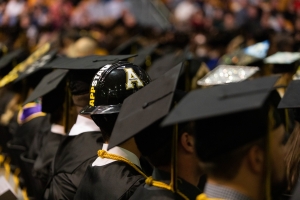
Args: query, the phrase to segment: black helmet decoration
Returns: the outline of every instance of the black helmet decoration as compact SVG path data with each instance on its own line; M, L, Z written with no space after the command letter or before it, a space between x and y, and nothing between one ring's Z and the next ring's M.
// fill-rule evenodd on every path
M102 67L95 75L92 81L90 89L90 98L89 105L81 111L81 114L89 114L93 115L98 114L107 114L118 113L125 98L134 93L149 83L151 80L148 74L141 68L131 63L124 61L119 61L112 64L108 64Z

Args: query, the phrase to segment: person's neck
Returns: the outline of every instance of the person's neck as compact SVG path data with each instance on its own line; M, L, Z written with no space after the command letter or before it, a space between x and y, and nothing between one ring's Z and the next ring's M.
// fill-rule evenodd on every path
M231 180L218 179L218 178L208 175L207 182L207 184L211 184L220 185L234 190L246 196L247 196L253 200L258 200L263 199L264 195L264 184L262 184L262 182L259 177L249 176L244 176L238 175L234 178Z
M141 154L137 147L136 143L134 139L135 138L132 138L123 143L119 145L118 146L127 150L131 152L137 156L139 159L141 156Z
M182 161L178 160L177 169L177 173L178 177L183 179L187 182L197 187L201 176L202 174L203 173L199 171L199 167L195 166L193 161L189 162L190 161ZM158 169L166 172L171 173L171 165L165 165L167 166L163 166L157 167Z

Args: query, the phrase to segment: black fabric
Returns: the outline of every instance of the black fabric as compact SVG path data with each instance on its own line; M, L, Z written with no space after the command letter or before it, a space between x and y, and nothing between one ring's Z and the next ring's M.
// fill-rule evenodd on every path
M179 78L182 67L182 63L180 63L154 81L147 85L142 89L136 92L124 100L119 114L111 136L109 145L109 149L120 144L125 141L134 136L143 130L167 115L169 112L172 105L177 83Z
M44 125L40 127L40 129L34 136L32 143L29 147L28 151L28 155L27 155L29 159L33 159L35 160L38 155L39 154L42 147L45 142L44 141L51 129L50 119L50 115L49 117L48 115L47 120L44 121Z
M18 127L14 136L12 142L14 145L21 145L27 148L28 150L33 144L34 146L33 141L36 134L39 134L39 131L43 128L47 126L50 126L49 117L48 115L44 116L37 117L27 122L26 122Z
M176 193L173 193L172 191L144 184L137 188L137 189L130 199L131 200L139 200L141 199L146 200L144 199L151 200L166 200L177 199L179 200L184 199ZM179 191L185 195L188 199L192 200L196 199L197 196L202 193L202 191L196 187L182 179L178 178L178 187ZM167 184L171 183L170 182L170 174L157 169L158 168L154 168L154 170L152 176L154 180L163 182Z
M59 104L60 101L64 99L65 98L58 98L57 99L58 95L63 95L61 94L66 92L64 91L65 85L65 76L66 78L68 72L67 70L63 70L57 69L43 77L43 78L35 88L33 91L26 100L25 99L24 105L37 99L43 96L45 97L45 99L52 97L51 98L53 104L54 102L54 106L49 106L49 105L46 107L52 107L52 109L55 105ZM47 102L45 102L42 104L44 110L44 104L46 103L47 106ZM53 95L56 94L56 96Z
M49 131L44 138L42 146L36 159L34 164L33 171L33 176L39 179L42 183L44 187L46 186L47 182L50 177L51 169L51 165L58 148L60 143L66 136L60 134L54 133L49 130Z
M47 199L73 199L77 189L84 174L88 166L96 159L97 155L97 151L102 148L103 142L101 132L86 132L76 136L69 136L64 139L59 146L56 155L54 159L53 164L52 176L47 185L47 188L45 192L45 195L49 194L49 196L43 196Z
M0 117L4 112L5 114L6 108L7 106L14 96L16 94L10 90L3 88L4 89L0 89ZM7 150L6 143L10 140L12 139L12 135L9 133L9 129L8 126L0 124L0 132L1 136L0 145L2 149L3 152L7 152Z
M280 102L278 106L278 108L300 108L300 95L298 91L300 90L300 80L293 80L288 86L283 97Z
M69 74L69 87L72 94L73 95L79 95L86 94L90 92L90 87L92 80L94 76L97 72L98 71L97 69L93 70L86 70L82 69L84 70L78 70L70 71Z
M88 200L105 199L110 199L127 200L133 194L137 187L144 183L145 180L143 176L137 172L134 168L123 162L119 161L116 161L111 163L104 166L89 166L75 196L75 200L90 199Z

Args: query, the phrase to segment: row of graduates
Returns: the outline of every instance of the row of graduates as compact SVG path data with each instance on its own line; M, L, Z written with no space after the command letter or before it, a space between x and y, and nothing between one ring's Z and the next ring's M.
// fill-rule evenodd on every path
M43 185L47 188L36 199L122 199L173 198L194 199L203 191L203 185L197 188L200 177L205 173L209 175L204 191L208 197L230 199L261 199L268 192L271 184L274 191L279 193L284 188L285 173L282 153L284 134L276 108L280 98L272 89L278 77L266 78L191 92L180 101L185 94L177 90L183 85L180 79L184 73L181 65L166 64L170 70L165 73L161 72L151 83L150 78L144 70L130 63L118 61L127 59L133 56L88 56L88 57L72 59L62 57L54 59L41 68L49 69L57 68L70 70L55 70L44 78L25 102L30 102L42 96L42 102L25 105L19 115L30 131L37 125L48 130L34 136L34 140L38 140L47 133L35 164L39 163L39 167L48 170L38 175L43 177ZM62 109L63 95L67 94L65 83L67 78L74 105L79 114L67 137L56 134L64 132L62 127L52 124L50 131L44 123L38 120L46 119L41 110L52 113L52 122L59 123L62 110L66 109L69 113L67 101ZM273 139L262 140L270 132L281 135ZM237 172L243 163L248 167L241 174ZM176 102L180 102L168 117L164 120ZM26 131L23 125L18 135L24 136ZM247 190L247 186L252 189L257 184L258 191ZM179 123L175 131L172 125ZM271 151L267 151L269 146L274 147ZM273 152L278 160L274 161ZM28 142L29 147L36 146ZM48 173L51 165L50 178ZM267 173L272 168L272 174ZM199 199L207 197L200 195ZM269 166L265 167L267 161Z

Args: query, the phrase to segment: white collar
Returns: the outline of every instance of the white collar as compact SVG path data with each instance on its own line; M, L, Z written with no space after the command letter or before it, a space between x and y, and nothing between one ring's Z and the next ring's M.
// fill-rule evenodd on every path
M75 136L85 132L89 132L100 131L99 127L95 124L93 120L90 119L80 115L78 115L77 118L76 122L72 127L69 133L69 136Z
M57 124L52 124L51 127L51 132L57 134L66 135L64 128L64 126Z
M108 144L103 144L102 150L104 150L112 154L118 155L123 157L127 159L133 163L137 166L141 168L140 162L138 157L136 155L129 151L123 148L116 146L111 149L107 151ZM116 161L116 160L105 158L98 157L93 163L92 166L103 166Z

